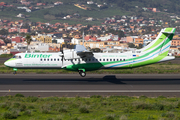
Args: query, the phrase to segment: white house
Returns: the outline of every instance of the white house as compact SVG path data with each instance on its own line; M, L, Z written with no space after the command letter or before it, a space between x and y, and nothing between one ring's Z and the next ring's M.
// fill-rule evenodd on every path
M40 51L49 51L49 45L45 43L36 42L28 46L28 48L31 52Z
M94 4L94 2L92 1L87 1L87 4Z
M71 41L72 44L80 44L80 43L82 40L74 38L72 38Z

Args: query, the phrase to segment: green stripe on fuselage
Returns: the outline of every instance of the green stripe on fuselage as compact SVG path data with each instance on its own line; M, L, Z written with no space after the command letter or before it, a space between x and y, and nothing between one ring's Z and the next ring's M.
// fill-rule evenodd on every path
M15 58L10 58L10 59L5 62L7 62L15 60L18 60Z
M168 52L168 51L165 52L156 57L152 59L150 59L146 61L141 62L133 64L132 67L138 67L150 64L158 62L167 56Z

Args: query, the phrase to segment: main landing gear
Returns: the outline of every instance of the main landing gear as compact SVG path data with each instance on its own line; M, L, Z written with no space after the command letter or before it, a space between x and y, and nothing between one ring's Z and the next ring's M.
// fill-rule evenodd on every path
M86 72L80 72L79 70L79 73L81 77L85 77L86 76Z
M79 69L79 73L81 77L85 77L86 75L85 69Z

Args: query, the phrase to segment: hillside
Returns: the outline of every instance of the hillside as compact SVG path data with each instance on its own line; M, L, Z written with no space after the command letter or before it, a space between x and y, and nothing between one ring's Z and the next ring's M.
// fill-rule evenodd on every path
M151 17L159 19L167 19L163 16L170 14L175 15L180 13L180 0L157 0L159 1L151 0L147 1L139 0L125 0L127 1L121 0L93 0L93 4L87 4L87 1L77 0L61 0L62 4L58 5L54 5L54 3L58 1L56 0L35 0L29 4L28 5L24 5L18 0L9 0L3 1L5 0L0 0L0 2L4 2L8 5L13 5L12 7L2 6L0 6L0 14L1 18L9 19L11 20L22 19L24 20L38 22L38 21L43 22L49 22L53 23L60 22L67 22L71 24L79 24L77 23L86 24L100 24L108 17L127 15L133 15L139 17L143 17L147 18ZM26 12L26 10L22 9L17 9L17 7L26 7L32 11L30 12ZM19 13L24 14L26 18L18 18L16 17ZM155 8L160 12L154 13L150 11L151 8ZM78 6L85 6L88 10L85 10L79 7ZM94 18L91 22L86 19L90 17ZM37 3L44 3L44 5L37 5ZM70 14L70 18L63 18ZM77 4L79 5L77 6L74 5Z

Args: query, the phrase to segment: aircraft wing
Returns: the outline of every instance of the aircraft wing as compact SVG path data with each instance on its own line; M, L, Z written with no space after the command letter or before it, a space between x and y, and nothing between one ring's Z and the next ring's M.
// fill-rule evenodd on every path
M76 54L82 58L89 57L93 57L94 53L93 55L93 52L87 50L84 46L80 45L75 45L75 48L74 48L76 52Z
M80 56L82 58L89 57L93 57L94 53L93 55L93 52L89 51L79 51L77 52L76 52L78 56Z

